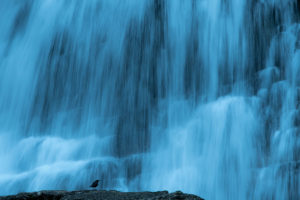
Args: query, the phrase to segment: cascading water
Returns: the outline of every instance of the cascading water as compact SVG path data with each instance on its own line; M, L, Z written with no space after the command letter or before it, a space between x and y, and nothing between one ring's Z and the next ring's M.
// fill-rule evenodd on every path
M101 189L116 189L124 191L163 190L181 190L199 195L207 199L300 199L299 149L300 114L300 2L295 0L79 0L0 0L0 186L0 195L48 189L61 189L72 190L87 189L92 180L101 179Z

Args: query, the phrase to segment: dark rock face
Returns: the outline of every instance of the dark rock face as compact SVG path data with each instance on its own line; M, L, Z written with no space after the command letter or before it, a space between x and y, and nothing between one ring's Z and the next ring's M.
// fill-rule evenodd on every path
M100 190L102 191L92 190L87 190L85 191L74 191L70 192L66 191L44 191L29 193L21 193L14 195L4 197L0 197L0 200L84 200L82 199L89 200L119 200L117 199L128 200L140 199L149 200L159 199L188 200L204 200L197 196L183 193L179 191L172 193L167 192L169 191L147 192L130 192L108 191Z

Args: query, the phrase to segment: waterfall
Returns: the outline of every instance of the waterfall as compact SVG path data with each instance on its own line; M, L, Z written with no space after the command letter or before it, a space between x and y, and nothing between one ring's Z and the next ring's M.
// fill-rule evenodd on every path
M92 181L100 179L100 189L131 191L157 190L182 191L196 194L208 199L300 199L300 139L300 2L295 0L74 0L0 0L0 195L43 190L86 190Z

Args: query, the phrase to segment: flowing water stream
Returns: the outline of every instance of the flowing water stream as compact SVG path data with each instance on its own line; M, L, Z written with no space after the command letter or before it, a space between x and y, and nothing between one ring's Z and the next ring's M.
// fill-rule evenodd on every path
M55 189L75 190L86 189L94 179L101 179L100 188L125 191L164 190L174 191L179 190L196 194L208 199L300 199L300 2L295 0L0 0L0 195L14 194L19 192Z

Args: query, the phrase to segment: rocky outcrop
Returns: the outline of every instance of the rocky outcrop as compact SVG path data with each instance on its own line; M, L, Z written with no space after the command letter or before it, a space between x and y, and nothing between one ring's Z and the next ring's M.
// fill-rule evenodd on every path
M84 191L44 191L29 193L20 193L16 195L7 196L3 197L0 197L0 200L101 200L138 200L142 199L146 200L167 199L173 200L177 199L184 200L204 200L197 196L183 193L179 191L172 193L167 192L169 191L147 192L126 192L112 191L114 190L109 191L99 190L101 191L93 190L86 190Z

